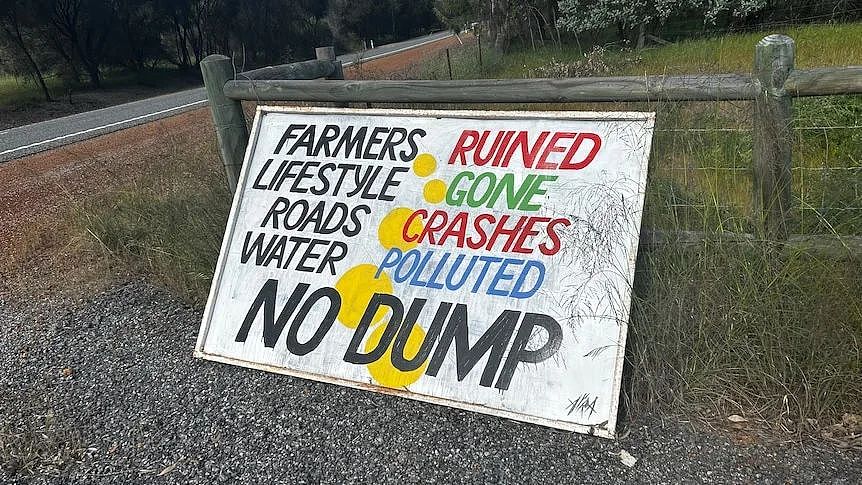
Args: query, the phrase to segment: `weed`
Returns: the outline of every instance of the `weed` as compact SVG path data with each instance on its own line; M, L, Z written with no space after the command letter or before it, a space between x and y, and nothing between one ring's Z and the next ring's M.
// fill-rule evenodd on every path
M638 261L627 357L633 374L628 397L629 410L635 413L668 409L693 413L701 406L720 416L737 413L759 416L786 430L799 431L806 420L830 418L859 409L862 383L858 378L862 369L862 258L831 259L800 251L776 254L772 248L758 241L727 243L717 239L695 246L668 245L642 250Z

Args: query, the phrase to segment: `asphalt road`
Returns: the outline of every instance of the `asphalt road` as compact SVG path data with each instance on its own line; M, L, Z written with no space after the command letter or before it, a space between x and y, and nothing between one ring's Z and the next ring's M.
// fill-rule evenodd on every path
M137 101L0 131L0 162L4 162L75 142L175 115L205 106L207 102L204 88L197 88ZM361 52L338 56L345 66L378 58L404 51L452 36L451 32L440 32L396 43L381 46Z

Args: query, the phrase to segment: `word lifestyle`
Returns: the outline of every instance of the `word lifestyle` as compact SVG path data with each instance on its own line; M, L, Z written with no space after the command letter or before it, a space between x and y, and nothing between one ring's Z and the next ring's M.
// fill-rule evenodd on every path
M645 180L652 116L634 113L592 114L566 113L499 113L374 111L264 108L259 111L215 275L196 353L201 357L366 389L388 388L387 393L563 428L612 436ZM585 395L591 404L589 414L571 406Z

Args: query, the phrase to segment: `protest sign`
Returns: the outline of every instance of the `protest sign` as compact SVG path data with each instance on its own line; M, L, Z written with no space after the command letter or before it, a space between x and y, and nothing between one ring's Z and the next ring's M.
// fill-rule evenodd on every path
M258 108L195 353L208 359L406 397L571 430L613 437L654 116L646 113L505 112L312 109Z

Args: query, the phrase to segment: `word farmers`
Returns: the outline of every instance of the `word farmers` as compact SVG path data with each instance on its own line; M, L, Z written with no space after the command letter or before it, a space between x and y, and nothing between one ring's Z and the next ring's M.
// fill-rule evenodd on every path
M321 128L313 124L290 124L284 131L274 151L275 154L283 154L289 156L296 154L311 157L349 158L367 160L411 161L418 152L418 141L427 134L422 128L409 130L400 127L370 126L351 126L344 127L329 123Z

